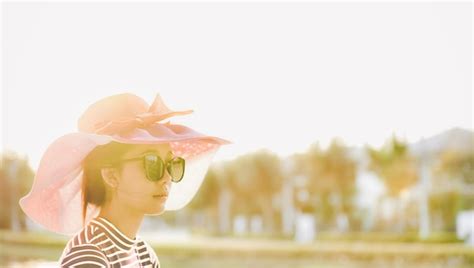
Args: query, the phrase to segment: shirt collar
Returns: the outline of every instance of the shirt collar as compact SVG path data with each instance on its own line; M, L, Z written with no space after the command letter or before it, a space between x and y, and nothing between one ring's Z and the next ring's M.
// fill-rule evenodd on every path
M93 222L106 232L107 235L112 241L116 246L122 250L127 251L131 249L136 243L137 241L137 236L133 239L131 239L121 232L115 225L105 218L99 216L95 218L91 221Z

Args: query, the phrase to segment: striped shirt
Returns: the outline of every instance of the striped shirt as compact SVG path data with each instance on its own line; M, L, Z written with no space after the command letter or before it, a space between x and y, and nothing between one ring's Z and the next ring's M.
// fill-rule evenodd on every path
M133 239L127 238L118 228L105 218L101 217L96 217L89 222L84 228L69 240L59 260L61 267L105 267L109 268L120 267L134 267L159 268L160 264L158 258L150 245L138 236Z

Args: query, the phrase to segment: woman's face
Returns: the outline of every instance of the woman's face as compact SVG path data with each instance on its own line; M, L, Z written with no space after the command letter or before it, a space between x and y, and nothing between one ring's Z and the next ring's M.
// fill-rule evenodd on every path
M168 197L172 183L171 178L166 169L163 176L159 181L151 181L147 179L142 158L138 160L123 162L119 174L117 189L115 198L122 204L133 210L135 210L144 214L157 215L164 212L165 203ZM131 150L124 154L122 158L125 159L140 157L147 153L151 152L155 153L164 161L169 160L172 155L170 144L166 144L146 145L137 145ZM156 195L167 195L164 197L160 197Z

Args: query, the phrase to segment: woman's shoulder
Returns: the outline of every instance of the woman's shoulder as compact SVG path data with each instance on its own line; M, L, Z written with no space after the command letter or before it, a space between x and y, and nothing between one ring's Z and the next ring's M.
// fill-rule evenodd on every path
M59 261L61 267L108 267L108 261L106 256L98 246L93 244L87 243L82 243L74 246L66 247Z
M72 237L67 243L59 260L61 267L70 267L74 265L74 267L108 267L108 261L106 256L104 253L96 243L98 241L97 237L96 229L92 225L88 225L79 232Z
M88 224L81 230L70 238L70 239L67 243L65 250L68 250L73 247L85 244L96 244L101 241L103 240L104 236L101 232L98 231L97 227L91 224Z

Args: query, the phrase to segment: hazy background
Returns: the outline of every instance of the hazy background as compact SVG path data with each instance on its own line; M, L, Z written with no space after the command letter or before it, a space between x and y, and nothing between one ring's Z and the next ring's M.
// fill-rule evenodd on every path
M169 107L175 110L194 109L194 114L172 118L170 122L185 124L200 132L229 140L234 143L220 148L199 191L190 204L181 210L145 218L139 233L152 245L164 267L184 268L259 267L285 268L358 267L402 267L407 268L472 267L474 260L474 145L472 77L472 2L335 2L307 1L295 3L257 2L114 2L97 3L2 2L2 70L0 152L0 267L54 267L69 237L56 235L31 221L18 206L18 200L29 192L42 154L56 138L77 130L77 120L89 105L104 97L125 92L133 93L150 102L158 92Z
M472 129L472 68L471 11L469 3L237 3L3 3L3 21L2 146L30 156L31 165L36 168L47 145L59 136L76 130L76 121L89 104L105 96L126 91L134 93L151 102L158 91L170 107L177 109L195 109L195 114L174 119L190 125L200 131L230 139L235 143L220 151L215 159L232 159L237 155L261 148L268 148L281 155L303 150L316 140L326 146L331 138L340 137L350 145L372 144L378 147L392 132L413 142L455 126Z

